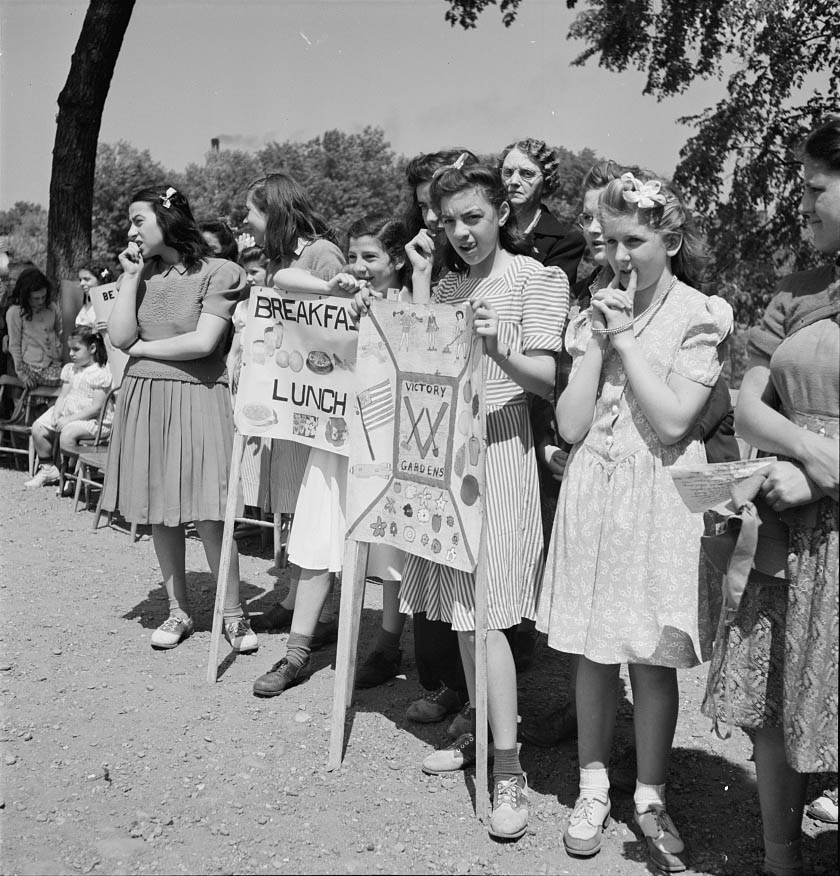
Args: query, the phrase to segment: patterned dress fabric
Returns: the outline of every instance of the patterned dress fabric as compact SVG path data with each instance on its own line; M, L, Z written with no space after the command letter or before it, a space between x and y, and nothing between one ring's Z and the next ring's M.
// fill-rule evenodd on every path
M485 356L485 393L487 408L487 439L485 516L488 551L488 629L506 629L519 623L522 617L534 617L542 575L542 537L537 471L525 392L489 358ZM463 274L449 273L440 283L434 296L437 303L461 304L480 294L500 315L499 342L502 347L509 343L513 351L544 350L559 352L562 344L561 333L568 307L568 280L559 268L546 268L530 257L516 256L503 276L486 280L471 279ZM475 629L475 575L458 571L410 554L405 561L401 591L402 612L413 613L425 612L428 619L448 621L455 630L466 631Z
M678 442L667 447L658 438L630 388L620 357L611 347L606 354L592 426L584 439L573 447L561 487L537 624L553 649L582 655L600 664L639 663L671 667L696 666L711 643L714 627L700 607L707 603L702 588L706 580L700 554L700 539L704 528L702 515L691 513L679 497L668 470L671 465L706 463L704 446L697 426ZM648 364L663 382L673 373L712 388L721 370L721 346L731 331L732 313L728 303L677 282L657 308L633 327ZM589 308L568 325L566 347L573 358L572 377L582 361L591 333L591 312Z
M770 584L753 572L734 623L727 634L722 628L716 642L703 711L717 722L730 722L745 729L783 726L788 763L799 772L837 772L838 712L838 503L826 497L813 504L782 514L789 527L788 585ZM787 277L766 310L762 324L750 331L750 353L768 363L779 410L801 427L837 439L840 389L840 327L838 323L840 276L829 266Z

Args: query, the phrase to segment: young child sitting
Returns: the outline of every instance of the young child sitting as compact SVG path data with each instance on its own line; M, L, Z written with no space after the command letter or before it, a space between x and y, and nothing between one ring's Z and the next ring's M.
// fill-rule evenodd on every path
M85 326L77 326L68 339L70 362L61 369L62 388L56 403L34 422L32 428L32 440L39 459L39 468L34 477L25 484L28 489L58 483L59 472L53 461L53 447L55 436L59 435L60 449L73 453L78 452L79 439L95 436L97 422L111 384L111 374L107 364L106 350L101 336ZM102 431L106 436L110 430L110 417L107 411L103 421Z

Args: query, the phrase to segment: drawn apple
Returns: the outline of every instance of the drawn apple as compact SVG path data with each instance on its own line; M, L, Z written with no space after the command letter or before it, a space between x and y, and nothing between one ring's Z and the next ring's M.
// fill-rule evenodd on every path
M300 372L303 366L303 356L299 351L295 350L289 356L289 366L293 372Z

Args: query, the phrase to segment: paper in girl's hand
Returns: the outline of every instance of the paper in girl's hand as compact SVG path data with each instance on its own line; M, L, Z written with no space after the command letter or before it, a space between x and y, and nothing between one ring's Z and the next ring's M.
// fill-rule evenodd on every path
M731 497L731 486L753 475L777 461L775 457L765 457L759 459L690 466L672 465L668 469L676 488L685 505L694 513L701 513L729 502Z

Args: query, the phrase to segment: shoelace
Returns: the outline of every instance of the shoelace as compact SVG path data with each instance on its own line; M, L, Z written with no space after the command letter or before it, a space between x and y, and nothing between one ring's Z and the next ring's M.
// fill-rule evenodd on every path
M426 695L425 699L429 700L431 702L437 702L442 696L447 689L447 687L444 683L441 688Z
M593 798L580 797L577 801L570 820L573 823L578 823L583 821L587 821L593 823L591 817L596 803L602 804Z
M675 837L679 838L679 834L672 820L664 808L651 808L649 811L653 814L657 829L659 834L668 833Z
M496 786L497 807L507 803L514 809L518 808L519 798L522 789L520 787L516 778L499 781Z
M184 619L176 617L170 617L158 628L162 631L177 633L179 625L184 625L186 628L186 622Z
M244 619L245 618L238 618L227 623L226 628L230 637L237 637L247 635L250 629Z
M452 750L460 751L463 753L466 749L475 744L475 738L473 734L469 733L465 733L454 742L452 746Z

